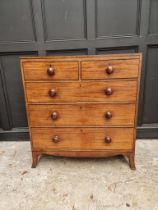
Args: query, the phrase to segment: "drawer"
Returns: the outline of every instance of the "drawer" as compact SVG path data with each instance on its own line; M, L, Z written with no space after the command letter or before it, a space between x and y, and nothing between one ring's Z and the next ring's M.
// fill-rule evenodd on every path
M39 62L32 61L28 62L23 63L23 69L24 79L27 80L52 80L50 81L57 80L77 80L78 78L78 62L72 62L68 61L64 62L65 61L57 62L41 62L43 61Z
M31 131L32 131L32 135L33 149L36 151L41 151L58 150L56 151L63 150L69 151L74 150L79 150L83 151L90 150L115 150L132 149L133 141L133 132L134 132L133 128L32 128Z
M28 106L30 126L85 126L124 126L133 126L134 124L135 112L135 104L83 104L79 103L81 104L66 104L54 105L30 105Z
M139 60L137 59L130 59L128 60L118 60L100 61L83 61L81 65L82 69L81 75L82 77L82 79L100 79L119 78L137 78L138 76Z
M109 80L111 81L104 81L96 82L98 81L78 82L74 83L76 82L55 83L51 83L29 82L25 83L27 99L29 103L45 103L66 102L105 102L103 101L111 102L115 101L118 102L125 101L129 101L133 102L136 101L137 81L113 80Z

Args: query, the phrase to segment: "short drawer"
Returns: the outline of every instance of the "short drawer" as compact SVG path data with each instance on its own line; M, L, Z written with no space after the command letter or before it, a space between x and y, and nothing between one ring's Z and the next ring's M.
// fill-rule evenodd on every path
M116 79L115 81L109 80L111 81L97 82L93 81L83 82L72 82L54 83L46 82L48 83L29 82L25 83L26 91L26 92L28 103L51 103L60 102L58 103L65 102L106 102L104 101L111 102L115 102L113 101L120 102L125 101L125 102L129 101L134 102L136 101L137 81L127 81L121 80L117 81Z
M52 61L42 62L29 61L23 63L23 69L24 79L27 80L52 80L50 81L57 80L77 80L78 78L78 62L63 61L59 62L50 62Z
M128 60L118 60L100 61L83 61L81 65L82 70L81 73L82 79L101 79L120 78L137 78L138 76L139 64L139 60L137 59L130 59Z
M71 151L76 150L80 150L84 151L89 150L115 150L132 149L133 141L133 132L134 132L133 128L32 128L31 131L32 140L33 144L33 149L36 151L42 151L58 150L56 151L62 150Z
M28 106L30 126L86 126L132 126L134 125L135 111L135 104L83 104L79 103L81 104L66 104L60 105L56 104L52 105L30 105Z

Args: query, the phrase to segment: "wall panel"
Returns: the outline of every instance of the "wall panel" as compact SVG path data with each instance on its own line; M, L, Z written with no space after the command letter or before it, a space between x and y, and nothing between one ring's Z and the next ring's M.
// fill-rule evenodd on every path
M35 40L34 18L33 16L31 0L13 0L15 1L9 0L1 0L0 3L0 42L18 42L25 41L30 42Z
M151 0L150 3L150 11L149 22L150 20L149 29L149 33L152 34L158 34L158 1L156 0Z
M87 49L74 49L76 50L73 49L71 50L61 50L47 51L47 55L51 56L55 55L54 56L60 55L58 56L68 56L83 55L87 55L88 53Z
M158 98L157 94L158 84L158 13L158 0L13 0L1 0L0 3L0 100L0 140L19 140L28 139L28 132L26 115L25 111L24 98L20 72L19 59L21 55L78 55L128 53L140 52L143 54L142 75L140 92L139 115L137 131L137 137L144 138L158 138Z
M158 46L148 46L147 56L146 75L145 87L144 102L144 106L143 123L146 124L150 124L150 122L154 123L158 123L158 91L157 93L158 87Z
M101 48L97 49L96 54L113 54L128 53L133 53L138 52L138 47L134 46L128 46L130 47L126 46L128 47L121 47L107 48Z
M114 36L127 36L138 35L139 31L139 9L140 9L139 5L140 5L138 0L109 0L111 1L105 0L96 0L96 27L97 29L96 33L97 37Z
M82 39L86 38L86 10L85 12L86 7L85 0L76 0L78 1L70 0L65 0L67 1L61 0L54 0L52 1L48 0L44 0L42 1L43 11L43 17L44 22L43 22L45 30L45 38L47 41L50 40L63 40L78 39Z

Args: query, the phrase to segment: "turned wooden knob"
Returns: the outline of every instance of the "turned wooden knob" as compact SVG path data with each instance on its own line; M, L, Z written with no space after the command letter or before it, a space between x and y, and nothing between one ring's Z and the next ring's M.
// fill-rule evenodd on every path
M50 76L53 76L55 73L55 69L50 65L47 70L47 74Z
M48 95L51 97L55 97L56 95L56 90L54 89L52 89L48 91Z
M105 90L105 94L108 95L112 95L113 91L112 92L112 88L106 88Z
M105 142L106 144L110 144L112 141L111 137L110 136L106 136L105 138Z
M54 111L51 115L52 120L57 120L59 116L58 112Z
M55 135L52 139L53 142L56 143L60 142L60 137L57 135Z
M106 70L107 75L108 74L112 74L114 70L113 71L113 66L112 65L108 65L107 69Z
M107 119L111 119L112 117L112 113L109 111L105 113L105 118Z

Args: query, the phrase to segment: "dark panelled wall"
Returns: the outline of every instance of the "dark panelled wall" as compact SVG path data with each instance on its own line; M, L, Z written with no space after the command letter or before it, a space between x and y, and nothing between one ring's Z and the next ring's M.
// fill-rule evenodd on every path
M28 138L27 120L26 117L23 92L20 71L19 60L19 56L23 55L27 56L38 55L83 55L117 53L124 53L143 52L143 58L142 75L139 111L138 128L137 137L142 138L147 138L158 137L158 0L13 0L0 0L0 140L23 140Z

